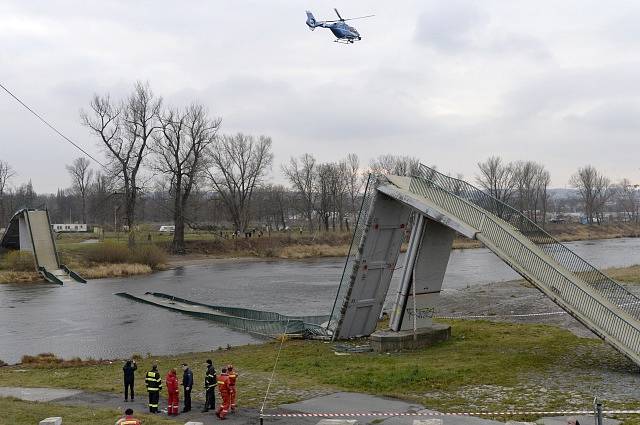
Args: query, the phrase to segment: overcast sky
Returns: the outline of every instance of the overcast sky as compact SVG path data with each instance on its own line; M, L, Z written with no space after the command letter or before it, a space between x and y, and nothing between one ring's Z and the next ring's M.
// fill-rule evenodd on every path
M553 187L566 187L569 177L579 167L590 163L615 180L626 177L640 184L638 135L640 130L640 2L564 1L359 1L339 2L287 0L221 1L53 1L5 0L0 3L0 81L79 144L100 158L102 154L99 144L80 123L79 114L95 92L119 97L128 93L136 80L148 81L165 102L181 106L195 99L223 118L223 131L271 135L275 157L272 176L281 182L280 163L308 151L323 161L338 160L350 152L357 153L364 164L381 153L410 154L445 171L474 178L478 161L497 154L509 160L527 159L541 162L551 171ZM32 179L36 192L51 192L70 184L64 165L81 154L41 124L4 93L0 91L0 158L9 162L17 172L14 185ZM337 6L344 17L375 13L376 17L353 22L364 39L352 45L337 45L328 29L307 30L305 8L313 11L317 19L334 19L332 7Z

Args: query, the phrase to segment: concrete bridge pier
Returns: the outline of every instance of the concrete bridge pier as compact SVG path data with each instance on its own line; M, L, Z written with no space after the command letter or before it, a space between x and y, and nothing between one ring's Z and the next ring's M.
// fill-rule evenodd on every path
M418 213L416 213L406 255L402 277L390 319L390 331L379 331L371 334L371 343L375 350L380 352L397 351L404 349L412 349L431 345L450 338L450 326L433 323L433 316L450 256L455 231Z

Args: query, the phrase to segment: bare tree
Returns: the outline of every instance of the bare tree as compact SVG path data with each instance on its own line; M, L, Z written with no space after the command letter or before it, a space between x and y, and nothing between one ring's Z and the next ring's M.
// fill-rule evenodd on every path
M16 174L13 169L5 160L0 160L0 224L4 224L9 217L5 217L6 212L5 211L5 197L8 187L8 183L11 178Z
M291 157L288 164L282 164L282 170L287 177L293 187L303 199L304 210L304 214L306 218L309 232L313 232L313 213L315 209L316 200L315 185L316 177L318 172L315 158L310 154L304 154L298 159Z
M94 223L99 223L103 226L110 221L113 216L113 212L117 207L117 199L113 199L116 195L112 176L98 171L95 174L89 190L88 189L90 202L89 213Z
M550 182L550 175L543 165L532 161L517 161L513 166L514 179L516 184L517 201L519 210L535 223L542 221L544 224L548 200L548 186Z
M253 136L240 133L234 135L225 135L217 139L210 150L210 168L206 171L214 187L220 195L228 211L236 230L245 231L250 221L250 206L253 193L255 189L262 181L273 160L271 149L272 141L270 137L260 135L257 139Z
M352 215L355 219L358 207L356 202L365 182L360 170L360 162L357 154L353 153L347 154L346 163L346 168L347 190L349 195L350 209Z
M599 172L596 168L591 165L587 165L578 169L577 173L572 176L569 181L570 185L577 189L582 200L585 213L589 224L593 224L595 217L600 223L602 216L602 209L612 193L611 188L610 180Z
M390 174L404 176L411 176L418 173L420 165L420 160L414 157L385 154L386 155L381 155L370 161L370 168L372 173L377 174Z
M93 171L90 167L90 161L84 157L76 158L71 165L67 165L66 168L70 175L72 180L72 189L75 194L81 198L82 216L82 222L87 224L87 208L86 203L91 181L93 177Z
M492 156L485 161L477 164L481 173L475 177L480 186L492 197L505 204L510 204L517 185L513 164L504 163L501 157L497 156ZM498 202L496 205L496 214L501 218L504 213L505 207Z
M631 183L630 179L624 178L619 182L617 193L619 202L626 216L629 221L638 222L640 211L640 198L638 192L639 185Z
M155 97L148 84L137 82L131 95L122 102L114 105L108 95L101 97L95 94L90 106L91 112L81 111L82 122L99 138L105 149L112 166L114 175L122 180L122 189L124 197L125 214L129 230L128 234L129 246L133 246L135 242L136 207L141 189L140 174L142 162L148 153L148 148L154 134L159 128L158 120L162 99Z
M198 104L192 104L183 112L174 109L168 110L160 116L161 132L155 133L152 149L156 155L156 169L168 178L170 185L170 192L173 196L173 216L175 227L171 251L177 254L185 254L184 232L185 228L185 212L189 198L196 182L203 176L206 169L206 154L209 147L214 141L221 122L220 118L209 119L205 108Z

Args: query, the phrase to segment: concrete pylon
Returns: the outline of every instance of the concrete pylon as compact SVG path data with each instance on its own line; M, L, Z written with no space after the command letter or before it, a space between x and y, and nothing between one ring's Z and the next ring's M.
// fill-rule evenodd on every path
M432 319L450 256L452 244L455 234L454 230L418 213L412 231L405 259L404 270L392 312L390 323L390 328L395 331L427 328L433 325Z

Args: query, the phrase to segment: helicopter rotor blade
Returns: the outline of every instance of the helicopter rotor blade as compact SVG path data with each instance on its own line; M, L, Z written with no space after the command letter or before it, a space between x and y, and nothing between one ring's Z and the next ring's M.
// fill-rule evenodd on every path
M365 15L367 16L363 16L357 17L344 19L341 21L346 21L360 19L373 17L376 15Z
M340 21L344 21L344 20L339 13L337 9L338 8L334 8L334 10L336 13Z

